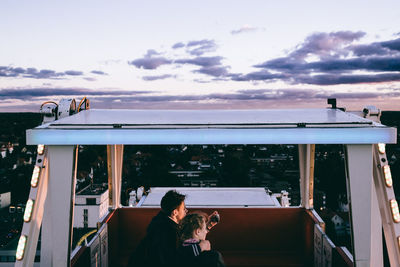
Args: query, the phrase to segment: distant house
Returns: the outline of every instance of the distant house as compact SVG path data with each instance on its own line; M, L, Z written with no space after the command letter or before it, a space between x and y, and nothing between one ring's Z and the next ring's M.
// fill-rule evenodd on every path
M76 194L75 206L74 215L74 228L96 228L97 224L101 219L107 212L108 208L108 202L109 196L108 190L105 186L101 185L90 185Z
M0 209L6 208L10 206L11 202L11 192L3 192L5 193L0 193Z

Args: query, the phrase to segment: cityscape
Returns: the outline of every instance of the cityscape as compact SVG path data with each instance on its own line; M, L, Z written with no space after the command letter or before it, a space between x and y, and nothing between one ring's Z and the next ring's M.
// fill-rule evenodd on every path
M291 206L300 206L298 152L297 145L180 145L178 146L125 146L121 196L121 204L128 207L130 193L143 186L145 191L152 187L263 187L269 193L288 192ZM41 123L41 116L36 113L2 113L0 143L1 147L0 168L0 251L15 250L22 227L24 207L29 193L31 176L36 156L36 147L25 145L25 130L35 127ZM314 208L325 222L327 233L334 243L345 246L351 251L351 245L349 217L349 206L347 201L344 154L344 148L340 145L316 145L315 160L315 169ZM103 203L106 198L103 194L107 188L108 177L107 172L107 152L105 146L79 146L77 181L76 188L77 196L98 192L99 198L94 203ZM391 167L396 194L400 195L396 182L400 174L400 145L387 145L387 156ZM95 227L96 222L90 222L86 211L82 210L84 221L73 225L79 225L74 233L74 245L86 233ZM381 120L385 125L398 127L400 123L400 112L383 112ZM107 211L103 208L100 212L98 219Z

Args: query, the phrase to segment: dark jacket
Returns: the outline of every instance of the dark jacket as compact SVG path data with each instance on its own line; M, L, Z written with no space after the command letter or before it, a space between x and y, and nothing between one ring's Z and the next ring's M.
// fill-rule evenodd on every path
M170 266L175 265L177 260L178 236L178 225L163 212L161 210L151 221L147 229L147 233L144 239L141 241L136 250L131 257L129 261L129 266Z
M185 242L178 248L178 266L182 267L186 266L195 267L224 267L225 265L222 256L219 252L214 250L208 251L201 251L200 247L199 242Z

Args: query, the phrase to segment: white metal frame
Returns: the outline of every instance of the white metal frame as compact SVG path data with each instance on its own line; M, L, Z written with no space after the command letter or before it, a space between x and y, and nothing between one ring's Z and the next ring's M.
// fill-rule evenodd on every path
M383 166L388 165L388 162L386 157L386 153L379 153L378 145L374 145L374 162L373 160L374 168L373 175L378 204L381 216L386 245L388 252L389 260L392 266L400 266L400 253L398 237L400 236L400 227L399 223L394 223L392 213L390 206L390 199L396 199L394 193L393 186L386 186L385 179L383 171Z
M21 235L25 235L28 236L25 250L23 259L20 261L16 261L15 266L33 266L36 253L36 249L41 225L42 225L43 213L44 209L43 208L47 195L48 185L48 169L47 150L45 149L42 155L38 155L36 161L36 166L41 167L41 171L39 177L37 187L32 187L29 195L29 199L34 200L34 203L31 216L31 220L28 222L24 222L22 232L21 230Z
M120 205L121 191L122 170L123 162L123 153L124 145L107 145L108 172L109 190L109 205L114 209L119 208L121 204Z
M299 145L298 144L299 160L300 184L301 206L307 209L313 209L314 203L313 199L314 189L314 169L315 145L311 144L301 145L303 144Z
M49 178L48 192L45 207L45 215L43 220L41 250L41 265L46 266L59 266L66 262L68 267L70 263L70 257L72 237L73 217L73 213L75 194L77 155L77 151L76 146L48 146Z
M60 122L53 127L49 124L27 131L27 144L47 144L47 166L37 192L38 196L36 204L46 201L43 219L41 262L42 266L70 266L70 257L77 156L76 144L107 144L110 204L114 209L120 206L121 179L124 144L295 144L299 144L299 162L301 181L302 206L308 209L313 209L314 163L315 144L346 144L346 170L351 211L352 232L354 247L354 262L356 266L382 266L382 257L381 222L373 216L379 206L384 218L383 224L389 252L397 256L390 256L391 263L398 263L399 251L396 237L400 234L397 223L390 221L391 215L387 200L394 196L393 190L382 187L382 173L377 172L373 166L373 144L377 142L394 143L396 138L396 130L376 123L369 124L363 119L354 125L335 125L335 116L343 116L338 110L327 112L330 123L317 125L310 121L310 128L301 122L295 123L289 122L284 125L255 124L248 125L242 122L225 125L221 122L211 125L206 123L195 125L144 125L124 127L120 125L87 126L64 126ZM25 224L22 233L29 234L24 260L16 262L16 266L31 266L35 252L41 219L40 208L33 213L32 225ZM74 115L90 119L90 110ZM231 117L228 112L217 118L221 120ZM274 111L266 111L265 114L280 114ZM214 114L206 112L197 114L209 116ZM234 111L231 115L240 114L240 111ZM253 116L257 111L246 114ZM373 183L373 169L376 187ZM287 109L284 114L292 114ZM36 190L31 189L31 195ZM67 117L61 120L71 119Z

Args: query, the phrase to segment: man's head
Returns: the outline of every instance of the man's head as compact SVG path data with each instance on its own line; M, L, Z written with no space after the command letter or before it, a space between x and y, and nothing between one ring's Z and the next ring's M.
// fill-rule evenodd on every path
M184 199L185 201L185 195L179 194L177 191L173 190L169 190L164 196L161 201L161 209L176 222L178 223L185 217L187 210L185 206Z
M185 240L193 238L200 240L205 240L208 231L206 227L207 221L207 215L201 212L196 212L188 214L186 217L185 216L181 222L181 240Z

